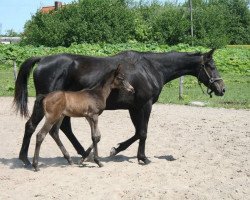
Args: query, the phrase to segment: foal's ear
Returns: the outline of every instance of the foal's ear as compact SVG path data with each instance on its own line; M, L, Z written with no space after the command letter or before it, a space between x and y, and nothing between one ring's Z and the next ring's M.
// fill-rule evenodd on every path
M122 67L122 65L120 63L117 68L117 71L120 72Z
M115 71L115 76L119 74L121 70L122 66L120 63Z
M204 62L207 62L211 60L214 52L215 50L215 48L212 48L211 50L203 55Z

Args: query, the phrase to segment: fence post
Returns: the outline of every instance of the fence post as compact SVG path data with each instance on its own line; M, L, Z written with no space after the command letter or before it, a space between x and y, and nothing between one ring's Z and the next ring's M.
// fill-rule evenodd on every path
M189 4L190 16L191 32L191 41L192 39L191 43L193 47L193 14L192 10L193 12L192 4L192 0L189 0ZM182 100L183 98L183 90L184 76L181 76L179 80L179 100Z
M16 62L17 61L13 60L13 68L14 78L15 82L17 78L17 67Z
M183 98L183 88L184 76L181 76L179 79L179 100L182 100Z

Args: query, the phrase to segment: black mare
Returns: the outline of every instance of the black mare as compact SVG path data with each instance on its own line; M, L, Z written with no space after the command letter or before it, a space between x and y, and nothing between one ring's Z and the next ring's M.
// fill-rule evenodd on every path
M27 59L21 66L15 85L15 93L14 102L18 111L24 116L28 116L27 101L27 84L28 78L35 64L38 64L33 73L36 95L48 93L57 90L69 90L76 91L85 88L91 88L98 84L103 78L108 73L119 64L122 64L127 78L135 90L134 94L127 95L121 90L113 90L108 98L106 110L124 109L128 109L130 116L135 128L135 133L132 137L125 141L120 143L118 147L111 150L111 154L114 155L126 149L137 140L139 140L139 144L137 156L138 160L147 164L150 162L145 154L145 144L147 137L148 122L153 104L157 101L163 86L170 81L184 75L191 75L197 77L199 82L201 82L205 85L218 96L222 96L225 91L223 80L220 77L212 57L214 50L204 53L198 53L178 52L158 53L146 52L126 51L110 57L95 57L67 54L63 54L40 57L35 57ZM27 155L31 137L35 130L38 124L42 119L44 115L41 104L36 99L31 117L26 123L23 141L19 156L26 166L30 165ZM73 134L69 117L65 117L60 128L65 134L80 155L84 155L84 149Z

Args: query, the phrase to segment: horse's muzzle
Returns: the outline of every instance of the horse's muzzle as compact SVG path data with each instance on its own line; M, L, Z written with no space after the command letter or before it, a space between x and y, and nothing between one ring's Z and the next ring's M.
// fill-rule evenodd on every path
M215 88L213 90L215 95L218 96L223 96L225 94L226 90L225 86L224 85L223 81L219 82L215 82L214 85Z

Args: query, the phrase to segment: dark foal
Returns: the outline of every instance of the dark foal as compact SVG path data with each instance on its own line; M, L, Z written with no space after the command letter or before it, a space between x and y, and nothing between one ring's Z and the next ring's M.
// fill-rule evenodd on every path
M75 92L65 91L58 91L50 93L47 96L43 97L43 105L45 117L45 122L41 130L37 133L36 142L35 152L33 160L33 167L35 168L35 172L39 170L38 166L38 162L40 147L47 133L49 132L58 145L64 156L71 165L72 161L69 154L63 145L60 139L58 134L62 121L65 116L74 117L85 117L89 123L91 128L91 135L93 143L88 149L83 157L82 161L88 156L92 149L94 149L94 160L98 165L99 167L103 166L98 157L98 153L97 144L100 140L101 136L100 132L98 128L98 116L102 113L106 106L106 100L110 93L113 88L124 89L130 92L134 92L134 88L126 81L124 76L121 72L121 68L119 66L118 69L112 70L100 84L101 85L93 89L88 89Z

